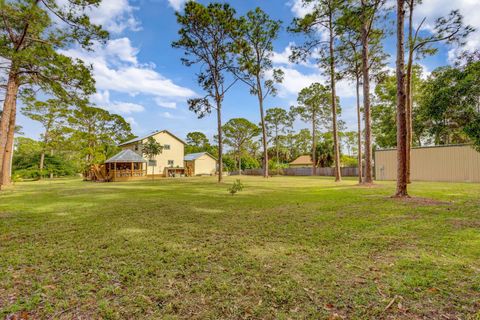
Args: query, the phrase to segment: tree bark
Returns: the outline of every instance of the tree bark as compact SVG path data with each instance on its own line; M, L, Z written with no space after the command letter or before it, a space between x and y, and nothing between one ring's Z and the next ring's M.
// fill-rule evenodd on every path
M406 167L407 183L411 183L410 177L411 165L411 150L413 138L413 120L412 118L413 100L412 84L413 78L412 74L413 62L413 18L414 0L409 3L409 16L408 39L408 47L409 51L407 64L406 83L406 125L407 135L406 158Z
M221 110L221 103L220 98L217 94L216 100L217 110L217 121L218 143L218 181L219 183L223 181L223 145L222 147L223 141L222 129Z
M316 158L316 129L315 112L313 112L312 123L312 175L315 176L316 176L316 167L317 163Z
M407 138L406 107L405 76L404 53L404 14L405 16L404 0L397 0L397 56L396 65L397 87L397 183L395 197L408 197L407 186L407 168L406 164Z
M12 162L14 142L15 129L16 115L16 102L12 109L10 114L9 127L6 144L5 150L5 154L2 167L5 170L2 170L1 185L11 185L11 176Z
M10 172L11 154L13 147L13 138L15 127L16 100L20 84L14 67L12 65L8 78L2 116L0 120L0 189L3 184L8 184L10 180ZM12 119L12 113L14 114ZM13 120L13 127L12 125Z
M262 142L264 150L263 155L264 153L263 160L263 172L264 178L268 178L269 174L268 161L268 152L267 135L264 116L263 99L263 93L262 93L260 80L258 74L257 76L258 97L259 103L260 115L261 119L262 135Z
M277 167L278 167L280 162L279 161L279 152L278 135L278 126L276 126L275 129L275 141L276 153Z
M331 84L332 104L332 116L334 148L335 170L334 168L335 176L335 182L341 182L340 159L340 152L338 140L337 118L336 95L335 70L334 44L333 26L332 23L333 17L330 11L329 21L329 25L330 37L329 41L330 67L330 80Z
M50 151L50 156L54 157L53 156L54 152L52 148ZM50 173L50 179L53 179L54 175L52 171Z
M371 116L370 101L369 68L369 56L368 33L368 23L367 18L363 15L366 13L362 13L361 41L362 45L362 65L363 87L364 118L365 124L365 183L369 184L373 183L372 149L371 136Z
M362 153L362 139L361 120L360 99L360 95L359 88L360 86L358 73L357 71L356 82L356 91L357 113L357 124L358 130L357 134L358 152L358 178L360 185L363 181L363 173L362 158L363 160Z
M48 143L50 127L50 123L48 124L44 134L43 144L41 153L40 158L39 167L40 175L40 179L44 178L43 177L43 173L45 157L47 143Z
M242 175L241 168L241 152L239 148L238 153L238 167L239 175Z

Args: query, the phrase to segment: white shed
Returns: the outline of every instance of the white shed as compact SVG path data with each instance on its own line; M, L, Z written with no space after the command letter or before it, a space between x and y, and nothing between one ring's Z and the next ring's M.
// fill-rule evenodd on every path
M185 155L184 159L185 163L185 168L191 169L191 175L214 175L217 170L217 159L207 152L202 152L198 153L194 153Z

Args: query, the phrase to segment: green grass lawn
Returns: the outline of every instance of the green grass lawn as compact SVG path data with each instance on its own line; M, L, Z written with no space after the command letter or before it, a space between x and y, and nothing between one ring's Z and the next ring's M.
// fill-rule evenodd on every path
M235 179L227 178L225 184L217 184L214 178L169 179L126 183L90 183L77 180L66 180L20 183L0 194L0 318L25 311L33 318L180 319L319 319L325 318L374 319L480 319L480 184L413 183L410 194L424 198L405 202L389 198L394 192L394 182L379 183L373 188L358 187L353 179L338 184L328 178L276 177L265 180L259 177L241 177L246 189L235 196L229 195L226 189Z

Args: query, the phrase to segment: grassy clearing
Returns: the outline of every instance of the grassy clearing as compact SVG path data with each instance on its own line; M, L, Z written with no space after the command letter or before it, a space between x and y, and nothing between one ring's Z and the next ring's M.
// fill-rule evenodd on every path
M290 177L270 178L242 177L246 189L233 197L226 190L234 179L228 177L227 184L218 185L212 177L139 182L98 184L69 180L21 183L0 194L0 317L25 311L35 318L105 318L224 319L259 318L264 319L375 318L408 319L426 318L433 319L480 318L480 184L413 183L411 193L434 201L419 200L404 202L388 198L394 191L394 183L379 183L375 188L360 188L351 180L336 184L329 179Z

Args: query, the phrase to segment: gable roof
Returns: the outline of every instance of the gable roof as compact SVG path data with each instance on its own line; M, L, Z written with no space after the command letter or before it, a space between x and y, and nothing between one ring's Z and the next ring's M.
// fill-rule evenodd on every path
M156 131L149 134L148 135L135 138L132 139L119 144L118 146L122 146L130 144L137 142L139 142L160 133L166 133L168 134L179 141L185 145L186 143L181 139L176 136L167 130L159 130L161 131Z
M215 160L217 160L216 158L209 153L207 152L201 152L197 153L193 153L185 155L184 160L185 161L193 161L199 158L204 155L207 155Z
M304 155L300 156L288 164L293 165L313 165L313 163L312 159L310 155Z
M126 149L121 151L112 157L106 160L105 163L127 162L133 162L137 163L142 162L147 162L144 158L137 153L129 149Z

